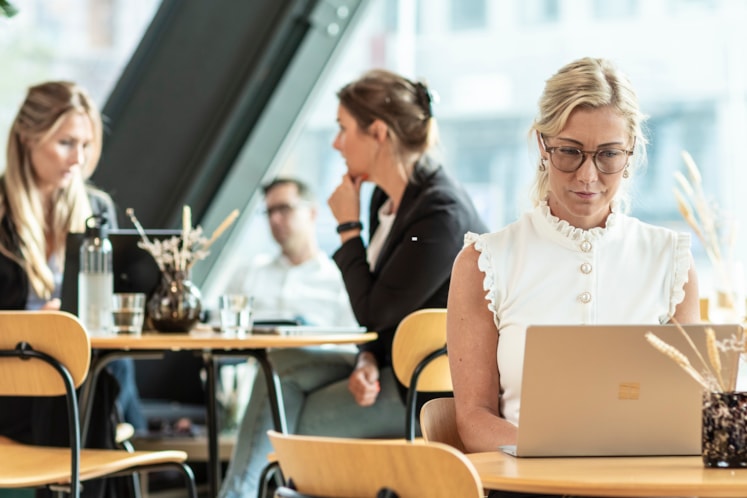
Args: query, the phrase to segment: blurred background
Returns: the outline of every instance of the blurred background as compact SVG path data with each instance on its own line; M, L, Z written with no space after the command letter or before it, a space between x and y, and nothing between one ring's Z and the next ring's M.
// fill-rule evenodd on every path
M637 178L632 214L656 224L687 230L673 195L675 171L685 171L681 151L688 150L702 171L705 194L719 207L722 218L747 223L747 202L743 193L747 178L743 149L747 132L747 29L747 2L736 0L444 0L279 1L275 11L267 10L272 2L257 0L200 2L196 0L16 0L17 15L0 19L0 136L4 136L28 86L47 79L72 79L87 87L108 118L104 156L93 181L112 193L121 209L132 206L146 224L178 228L182 203L193 204L195 221L211 231L234 206L243 211L234 230L194 272L208 303L218 295L232 272L259 252L274 251L256 186L277 174L298 176L312 185L320 200L319 240L329 254L338 242L326 199L344 171L343 161L331 146L336 130L336 89L371 67L385 67L426 82L441 98L435 109L441 132L440 154L447 169L468 188L492 230L501 228L529 206L527 189L536 165L536 153L527 133L545 79L570 60L583 56L612 58L630 76L649 119L648 165ZM245 111L234 123L245 123L241 133L232 133L231 122L206 119L201 150L180 151L195 141L179 127L189 116L168 116L167 127L142 131L170 94L182 92L181 108L204 94L244 95ZM179 164L185 164L183 176L161 201L143 185L144 175L163 169L180 178ZM273 50L274 40L293 38L282 28L287 20L305 27L291 51ZM709 292L712 270L697 239L694 246L704 296ZM211 87L181 69L192 65L206 78L211 74L228 75ZM252 85L263 81L262 67L281 68L264 90L252 93ZM244 43L230 58L215 44L232 37ZM176 62L154 78L155 52ZM737 259L747 254L744 231L732 237ZM232 143L232 153L215 160L216 143ZM197 167L207 163L225 165L219 173ZM239 98L223 102L225 109L241 109ZM159 156L159 142L173 154ZM261 61L240 68L239 60ZM263 33L256 27L270 25Z

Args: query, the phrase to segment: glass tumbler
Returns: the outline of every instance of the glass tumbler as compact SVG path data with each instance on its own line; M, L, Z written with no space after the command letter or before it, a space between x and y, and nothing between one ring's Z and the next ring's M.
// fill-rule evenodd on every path
M219 297L219 302L221 333L226 335L239 336L244 335L250 332L252 327L251 300L249 296L241 294L227 294Z

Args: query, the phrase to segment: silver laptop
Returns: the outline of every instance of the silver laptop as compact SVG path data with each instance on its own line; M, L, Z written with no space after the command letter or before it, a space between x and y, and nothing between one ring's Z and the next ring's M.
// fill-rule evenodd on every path
M253 327L252 332L254 334L290 336L328 335L336 335L359 334L365 333L367 329L361 326L326 326L304 325L259 325Z
M583 326L531 326L527 328L517 444L500 448L506 452L519 457L593 456L694 455L701 452L702 388L673 361L650 345L643 335L649 330L688 356L692 365L700 371L700 361L675 325L587 325ZM684 328L707 362L705 327L713 327L718 340L741 340L743 331L740 325L702 325L684 326ZM739 360L738 351L721 354L723 379L736 383Z

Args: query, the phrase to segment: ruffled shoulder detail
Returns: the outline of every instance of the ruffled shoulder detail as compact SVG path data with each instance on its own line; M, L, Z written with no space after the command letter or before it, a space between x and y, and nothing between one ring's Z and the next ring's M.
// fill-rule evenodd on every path
M684 286L689 278L688 272L689 272L691 260L690 253L691 238L689 233L677 233L676 237L675 246L674 266L671 297L669 309L670 315L674 315L676 306L684 300L685 294Z
M493 290L494 283L493 274L493 264L491 259L490 252L485 250L486 246L485 234L481 235L471 232L466 232L464 239L464 245L467 246L473 244L475 248L480 254L478 258L478 269L484 273L483 288L487 292L485 297L488 302L488 309L495 315L496 310L495 305L495 294Z
M599 239L617 223L617 213L619 210L619 202L613 201L611 207L611 212L607 218L605 227L596 227L588 230L575 227L571 225L565 220L561 220L552 214L546 199L537 206L537 210L550 226L556 230L560 235L573 241L586 240L594 241Z
M472 232L467 232L464 236L464 242L463 247L466 247L472 244L476 243L480 236L479 234Z

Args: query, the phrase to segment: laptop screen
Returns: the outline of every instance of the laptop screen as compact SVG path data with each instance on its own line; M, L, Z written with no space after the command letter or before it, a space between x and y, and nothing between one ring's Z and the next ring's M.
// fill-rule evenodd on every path
M110 230L107 235L112 245L113 257L113 278L114 292L144 292L148 299L160 281L160 271L155 261L149 252L141 248L136 244L141 240L139 233L133 229ZM78 308L78 274L80 266L79 253L84 234L80 233L71 233L67 236L65 262L61 293L61 310L77 315ZM176 229L156 230L145 230L149 238L161 240L180 235L181 231Z

